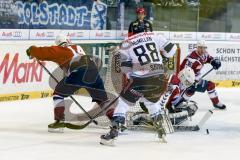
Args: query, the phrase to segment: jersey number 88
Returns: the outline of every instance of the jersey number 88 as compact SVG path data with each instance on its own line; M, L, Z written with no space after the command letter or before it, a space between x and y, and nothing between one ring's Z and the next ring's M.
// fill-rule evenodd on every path
M133 49L134 52L137 57L138 55L138 60L140 64L140 65L144 65L148 64L152 62L156 62L160 61L158 52L157 51L155 43L146 43L145 46L143 45L138 46ZM146 54L147 49L149 54ZM145 47L146 45L146 49ZM150 57L149 55L150 53Z

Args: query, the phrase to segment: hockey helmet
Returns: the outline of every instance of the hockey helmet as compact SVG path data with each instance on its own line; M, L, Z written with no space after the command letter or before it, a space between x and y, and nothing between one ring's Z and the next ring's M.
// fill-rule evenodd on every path
M178 77L181 82L182 85L186 88L190 87L195 81L195 74L193 70L191 69L193 68L187 67L185 68L179 72Z
M197 43L197 47L200 47L207 48L206 43L206 41L204 40L199 40Z
M69 44L70 42L70 41L67 36L63 35L64 34L60 34L56 37L55 42L55 44L59 46L63 45L64 44Z

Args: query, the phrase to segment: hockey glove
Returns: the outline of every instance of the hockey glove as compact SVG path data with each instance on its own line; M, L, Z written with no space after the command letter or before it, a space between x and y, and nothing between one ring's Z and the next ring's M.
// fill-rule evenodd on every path
M202 79L198 80L194 80L196 81L192 84L193 85L188 88L192 88L191 87L197 88L197 86L201 83Z
M210 63L215 70L218 70L221 66L221 61L218 59L213 59Z
M32 47L29 47L26 51L26 53L29 58L29 59L33 59L33 58L30 53L30 48Z

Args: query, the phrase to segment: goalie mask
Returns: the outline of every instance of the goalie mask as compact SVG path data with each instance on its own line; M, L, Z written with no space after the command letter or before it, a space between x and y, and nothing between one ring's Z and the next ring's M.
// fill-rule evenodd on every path
M187 67L185 68L179 72L178 77L181 82L182 85L186 88L190 87L195 81L195 74L193 70L189 67Z
M65 36L61 34L60 34L56 37L55 42L55 43L57 46L61 46L65 44L70 44L70 41L67 36Z

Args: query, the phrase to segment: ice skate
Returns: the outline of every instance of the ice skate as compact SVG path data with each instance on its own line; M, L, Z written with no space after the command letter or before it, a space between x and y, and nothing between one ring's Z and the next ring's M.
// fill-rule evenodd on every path
M114 142L118 136L118 129L115 127L111 127L110 132L104 135L101 135L100 139L101 138L100 144L104 145L113 146L114 146Z
M156 130L158 134L158 139L159 137L160 142L165 143L167 143L166 138L165 140L166 134L166 133L164 129L162 123L163 125L163 118L161 114L158 115L152 118L153 122L153 125Z
M118 130L122 133L125 133L127 130L127 126L125 124L121 124L120 126L120 130Z
M214 105L214 108L222 110L226 109L226 105L223 104L219 102L219 103Z
M65 125L63 121L56 120L54 123L48 125L48 132L57 133L63 133L64 131L64 129Z

